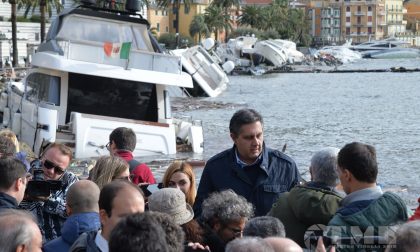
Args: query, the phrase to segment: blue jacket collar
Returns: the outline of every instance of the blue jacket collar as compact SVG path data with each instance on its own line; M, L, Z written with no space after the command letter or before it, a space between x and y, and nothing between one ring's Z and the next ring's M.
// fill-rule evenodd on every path
M5 193L1 192L0 193L0 208L18 209L18 204L15 198Z
M91 231L95 231L100 229L100 223L99 214L94 212L89 212L87 213L81 213L72 215L68 217L63 226L61 230L63 239L70 244L72 244L76 241L80 234Z

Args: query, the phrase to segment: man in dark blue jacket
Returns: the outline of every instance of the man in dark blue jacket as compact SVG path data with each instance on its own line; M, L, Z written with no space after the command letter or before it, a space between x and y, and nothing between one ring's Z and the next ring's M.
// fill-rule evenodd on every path
M65 222L61 230L61 237L59 237L46 243L43 248L43 252L64 251L68 251L72 245L83 232L96 231L100 229L99 208L98 202L100 191L98 187L94 182L87 180L75 182L70 188L67 194L66 208L69 216Z
M206 164L200 182L194 207L195 213L197 217L201 214L201 207L203 200L207 198L210 192L221 191L227 189L233 189L237 194L241 195L254 205L256 216L266 215L281 193L288 191L295 185L299 183L300 177L296 164L292 159L283 153L266 147L263 140L263 120L260 114L252 109L243 109L236 112L230 120L230 135L234 143L233 148L224 151L211 158Z

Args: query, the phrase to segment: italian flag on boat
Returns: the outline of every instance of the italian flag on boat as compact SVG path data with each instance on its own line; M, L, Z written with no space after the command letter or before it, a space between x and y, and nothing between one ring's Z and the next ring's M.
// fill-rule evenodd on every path
M105 42L103 48L104 46L104 52L106 56L110 57L115 58L119 56L120 59L128 59L131 47L131 42L116 43L106 42Z

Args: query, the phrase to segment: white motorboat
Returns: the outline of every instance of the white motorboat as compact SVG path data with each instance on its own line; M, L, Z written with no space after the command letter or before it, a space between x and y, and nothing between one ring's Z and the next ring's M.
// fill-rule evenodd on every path
M250 67L253 63L251 59L251 55L253 54L254 50L253 48L258 39L253 36L240 36L236 38L228 40L228 43L217 46L215 52L218 56L218 57L224 61L230 61L234 62L235 66L242 67Z
M390 48L392 49L381 50L374 52L370 53L369 56L370 58L379 59L390 59L411 58L416 58L420 57L420 51L419 49L411 48Z
M407 42L395 39L396 38L387 38L387 39L375 41L370 41L362 43L357 45L349 46L350 49L361 52L363 58L369 58L372 53L375 53L379 51L395 48L405 48L409 47L410 44Z
M162 154L176 154L176 126L171 114L171 107L168 90L170 86L189 88L194 87L190 74L182 72L181 57L160 53L158 45L148 31L149 23L139 15L132 11L114 11L84 6L62 12L51 25L45 43L41 44L38 50L33 56L32 65L34 66L23 80L24 88L23 92L19 89L9 86L7 91L1 94L0 108L3 112L3 125L12 129L21 140L29 144L37 154L44 141L65 143L74 149L75 158L86 158L109 154L105 147L108 141L110 132L117 127L128 127L133 129L137 136L137 145L134 153L134 157ZM199 123L189 123L189 140L195 152L201 152L203 144L202 128ZM181 128L186 131L185 124Z
M276 67L280 67L286 64L287 62L287 54L283 48L279 48L278 46L274 44L269 41L257 41L254 46L253 51L254 54L262 55L265 59L267 61Z
M326 55L330 55L335 56L333 57L337 59L342 63L347 63L355 61L362 58L362 56L360 52L355 51L351 50L345 45L341 46L326 46L318 50L316 53L319 56Z
M286 53L287 59L289 63L301 63L305 58L304 54L301 52L297 50L296 45L297 44L292 41L279 39L276 39L272 40L268 40L268 41L277 45L278 47L283 49Z
M184 69L192 76L194 83L194 89L186 89L188 93L194 96L204 96L215 97L222 93L227 87L229 80L225 72L208 52L201 46L197 45L190 48L173 50L172 53L181 57L181 62ZM224 66L226 66L230 62L225 62ZM232 70L233 66L229 69Z

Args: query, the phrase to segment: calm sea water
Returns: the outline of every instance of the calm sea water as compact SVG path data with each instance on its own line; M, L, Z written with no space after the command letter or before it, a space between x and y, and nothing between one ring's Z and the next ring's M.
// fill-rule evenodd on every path
M217 153L233 145L229 135L228 126L230 118L236 110L246 107L255 109L261 113L265 121L264 128L265 142L270 147L280 149L287 143L286 153L295 159L303 176L309 180L307 171L311 156L322 147L332 146L340 148L349 142L358 141L374 145L377 150L379 169L378 182L385 188L396 192L405 199L410 206L416 206L420 191L419 181L420 177L420 72L408 73L388 73L337 73L273 74L261 76L230 76L230 84L227 90L217 98L191 98L191 103L224 104L223 106L188 106L182 111L176 111L175 116L188 115L203 121L205 153L189 157L207 159ZM420 59L415 60L363 60L338 68L341 69L383 69L393 67L420 68ZM162 173L162 168L155 172Z

